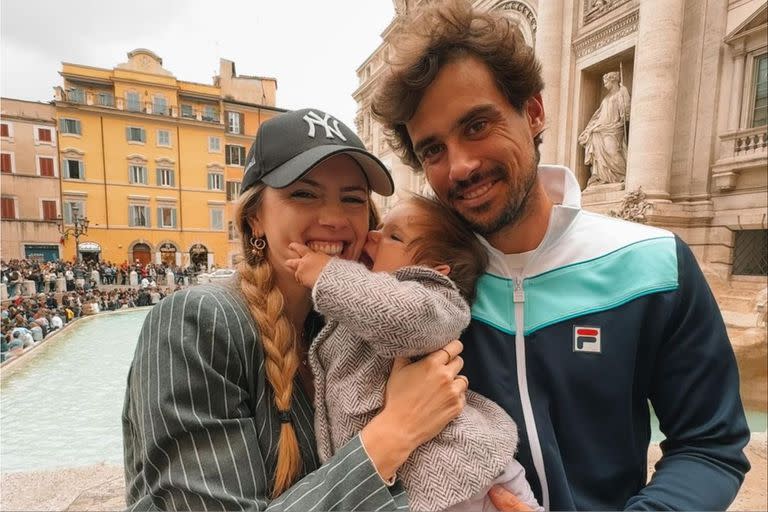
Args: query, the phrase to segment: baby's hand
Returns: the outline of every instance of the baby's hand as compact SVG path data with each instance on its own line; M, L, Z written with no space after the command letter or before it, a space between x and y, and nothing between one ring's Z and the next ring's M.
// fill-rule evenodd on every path
M312 289L320 274L328 262L332 257L320 252L313 251L306 246L296 242L289 244L289 248L298 254L300 258L290 259L286 260L286 265L290 268L295 271L295 275L296 281L308 288Z

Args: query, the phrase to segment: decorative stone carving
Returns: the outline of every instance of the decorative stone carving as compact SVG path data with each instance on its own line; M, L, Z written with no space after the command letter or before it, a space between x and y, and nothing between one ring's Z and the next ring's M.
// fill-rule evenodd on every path
M646 200L646 195L640 186L637 190L627 193L624 197L619 207L619 210L611 210L609 213L610 216L620 218L634 222L643 223L647 221L645 215L648 210L652 209L653 204Z
M598 31L576 40L573 45L575 54L579 58L586 56L611 43L637 32L639 17L638 10L635 10L624 17L616 21L609 24Z
M628 2L628 0L584 0L584 24L588 23L596 19L601 17L607 13Z
M623 182L626 173L627 135L626 123L628 122L630 113L630 96L628 90L620 82L620 72L610 72L603 75L603 83L608 92L595 112L587 125L578 138L578 142L585 147L585 158L584 163L591 166L591 174L587 186L599 184Z
M498 6L497 9L502 10L513 10L522 14L528 22L535 40L535 38L537 27L537 22L534 14L531 10L525 3L518 1L509 1Z

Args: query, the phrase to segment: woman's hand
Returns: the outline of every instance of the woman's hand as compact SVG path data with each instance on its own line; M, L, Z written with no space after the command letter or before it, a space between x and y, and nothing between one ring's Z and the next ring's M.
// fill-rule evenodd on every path
M454 340L444 347L413 363L403 358L395 359L386 390L384 408L361 432L362 441L381 476L386 480L395 475L396 470L418 446L436 436L448 423L459 415L464 408L468 383L466 377L457 375L463 366L463 360L458 355L464 347L459 340Z

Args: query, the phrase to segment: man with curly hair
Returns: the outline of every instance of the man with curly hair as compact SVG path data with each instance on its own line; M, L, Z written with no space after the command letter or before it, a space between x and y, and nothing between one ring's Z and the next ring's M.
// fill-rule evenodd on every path
M463 0L435 3L408 15L392 38L393 52L371 107L374 115L384 125L393 148L408 165L422 168L437 197L462 218L482 238L491 264L479 283L470 326L463 334L465 369L471 388L499 403L519 425L519 457L538 501L548 510L613 510L630 509L725 510L734 498L750 466L742 450L750 437L740 397L737 365L718 307L689 247L669 231L582 211L580 188L571 170L561 166L539 166L539 145L546 126L540 64L514 24L501 11L479 11ZM651 404L666 438L661 444L663 455L651 480L647 482L647 451L651 434Z

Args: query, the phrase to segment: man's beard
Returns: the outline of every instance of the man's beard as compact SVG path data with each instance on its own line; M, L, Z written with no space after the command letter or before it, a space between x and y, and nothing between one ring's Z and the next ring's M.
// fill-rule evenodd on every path
M531 192L536 182L537 176L537 168L536 161L532 161L530 168L521 177L517 182L512 182L513 178L500 166L495 167L488 172L477 174L462 182L456 183L449 192L448 197L450 203L462 194L465 189L482 180L489 178L493 180L498 180L506 186L506 203L499 215L485 222L470 217L473 213L480 214L486 213L491 208L491 204L485 204L475 208L471 208L468 212L459 211L455 206L451 205L451 209L475 232L485 237L496 233L507 226L515 226L527 212L530 201Z

